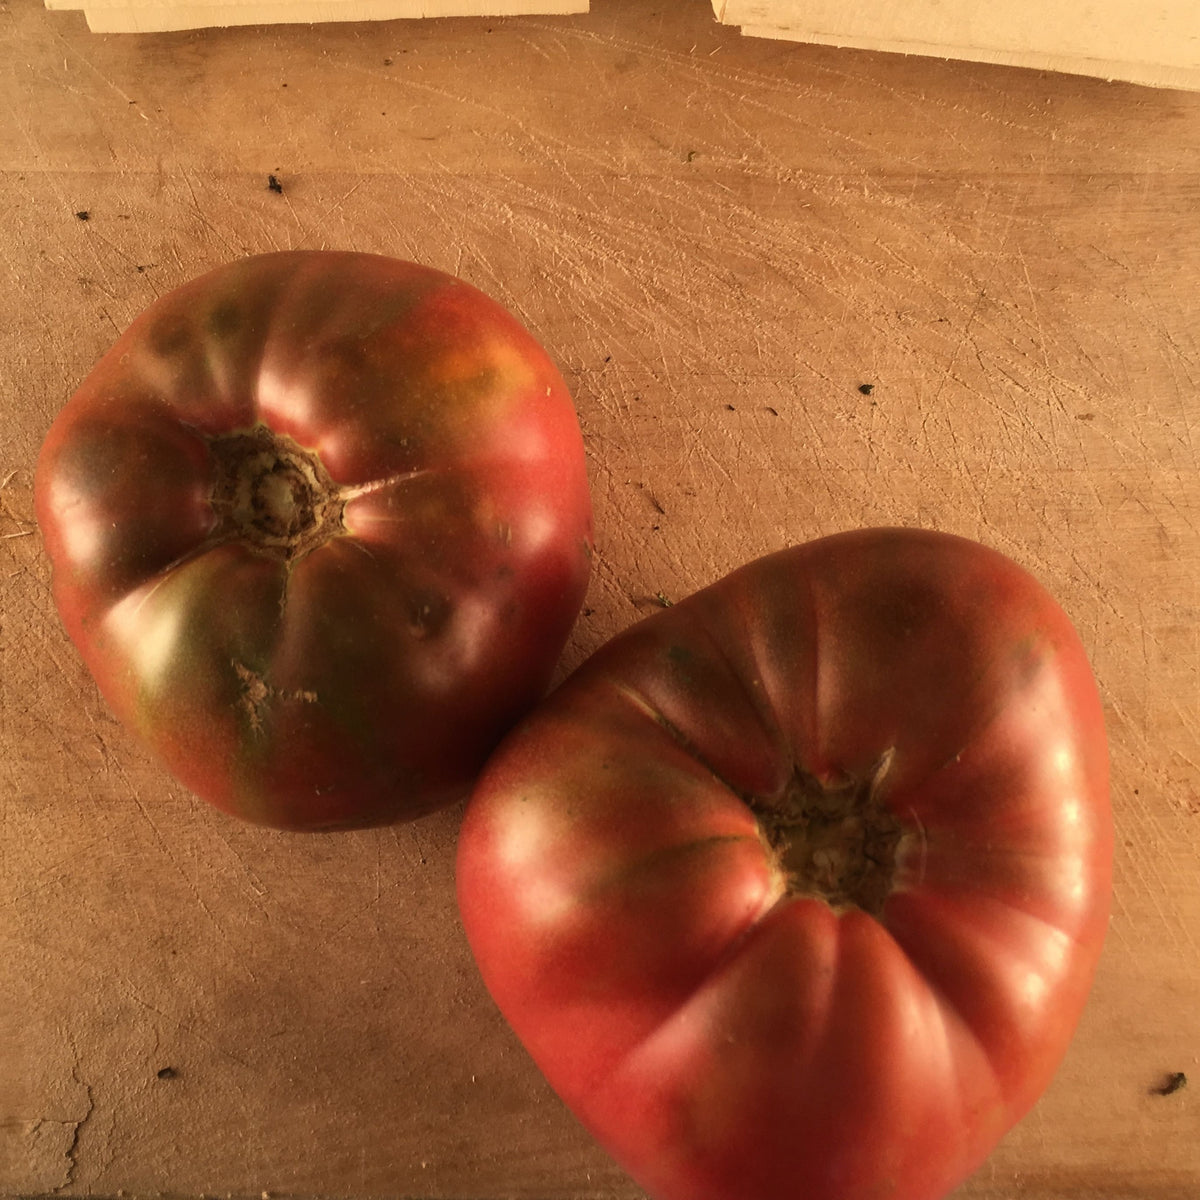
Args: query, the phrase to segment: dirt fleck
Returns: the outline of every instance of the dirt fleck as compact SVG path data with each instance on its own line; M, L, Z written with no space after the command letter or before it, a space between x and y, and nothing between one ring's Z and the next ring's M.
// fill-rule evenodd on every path
M87 222L90 218L90 210L79 210L74 214L78 220Z
M268 190L277 194L282 194L284 190L282 183L275 174L268 175L268 182L267 186Z
M1180 1091L1187 1086L1187 1075L1181 1071L1169 1073L1164 1080L1151 1089L1153 1095L1170 1096Z
M863 383L858 386L858 392L864 395L871 395L875 385L872 383Z
M629 601L635 608L655 607L668 608L673 606L673 602L661 590L652 595L641 595L629 594Z

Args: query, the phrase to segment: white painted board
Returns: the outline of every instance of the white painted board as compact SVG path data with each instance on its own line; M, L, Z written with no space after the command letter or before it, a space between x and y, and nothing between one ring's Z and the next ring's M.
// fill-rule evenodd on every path
M847 47L1031 67L1169 87L1200 89L1200 0L1002 0L799 0L713 0L714 12L723 23L740 26L744 34Z
M475 16L488 17L587 13L589 0L231 0L206 2L174 2L170 0L44 0L48 9L82 9L92 32L158 32L221 26Z

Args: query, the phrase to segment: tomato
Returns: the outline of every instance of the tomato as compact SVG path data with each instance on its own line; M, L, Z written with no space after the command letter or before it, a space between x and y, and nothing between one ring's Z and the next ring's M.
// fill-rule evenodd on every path
M1030 575L1000 554L949 534L870 529L831 537L763 558L635 626L599 650L506 739L482 773L468 807L459 845L458 896L463 923L487 988L551 1084L626 1170L658 1200L932 1200L969 1174L1045 1088L1067 1046L1089 988L1107 922L1112 841L1102 709L1084 651L1066 615Z
M163 297L141 314L84 381L49 430L37 467L35 498L60 616L111 707L187 787L225 811L259 823L293 829L349 827L415 817L462 795L501 734L543 694L582 600L590 567L591 511L581 433L564 381L541 347L504 309L468 284L432 269L369 254L289 251L237 260Z

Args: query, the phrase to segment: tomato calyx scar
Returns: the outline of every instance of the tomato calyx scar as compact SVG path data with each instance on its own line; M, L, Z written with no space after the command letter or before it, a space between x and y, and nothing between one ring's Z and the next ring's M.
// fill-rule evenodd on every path
M346 530L343 521L344 498L317 455L286 436L259 425L247 432L239 432L210 439L209 447L216 473L210 502L219 520L218 540L237 540L287 561L299 557Z
M760 833L786 883L787 895L820 898L836 910L856 908L878 918L894 885L898 847L906 827L881 800L878 792L895 753L889 748L865 777L823 781L797 767L784 793L776 799L753 798L749 802L757 821Z

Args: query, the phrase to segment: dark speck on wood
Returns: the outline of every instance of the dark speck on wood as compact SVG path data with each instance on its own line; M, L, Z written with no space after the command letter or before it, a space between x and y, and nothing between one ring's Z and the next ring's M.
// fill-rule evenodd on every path
M1162 1082L1152 1089L1153 1093L1162 1096L1170 1096L1186 1087L1188 1080L1186 1074L1180 1070L1169 1074Z

